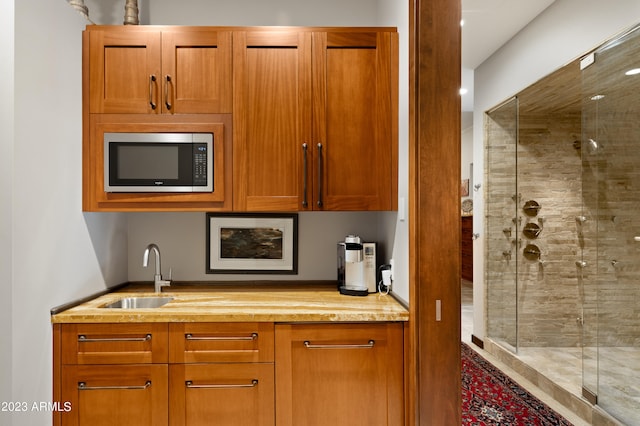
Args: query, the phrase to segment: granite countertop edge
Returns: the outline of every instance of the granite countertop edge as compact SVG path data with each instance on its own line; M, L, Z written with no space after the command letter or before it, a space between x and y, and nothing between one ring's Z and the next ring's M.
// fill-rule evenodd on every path
M373 293L366 296L343 296L334 288L322 286L278 288L274 291L260 287L208 289L202 291L197 287L192 287L185 291L178 288L157 294L143 287L125 287L84 300L76 305L63 309L52 310L51 320L52 324L73 323L124 323L179 322L386 322L409 321L409 310L392 295ZM158 308L134 309L104 308L105 305L126 297L146 297L159 296L174 298L168 303Z

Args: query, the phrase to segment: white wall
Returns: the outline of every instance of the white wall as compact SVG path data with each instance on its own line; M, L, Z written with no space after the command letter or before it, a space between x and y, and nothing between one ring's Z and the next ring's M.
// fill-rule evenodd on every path
M13 218L11 201L13 196L13 150L14 128L13 124L14 114L13 104L14 100L14 90L13 86L14 78L13 66L14 48L14 7L13 2L3 1L0 5L0 57L4 59L0 63L0 127L0 294L0 324L4 325L0 329L0 401L11 401L12 371L11 367L12 353L11 349L12 335L12 310L11 306L12 294L12 226ZM0 423L5 424L3 414L0 413Z
M11 333L8 345L2 344L2 359L6 360L8 347L12 358L8 365L12 372L11 395L2 401L47 402L52 400L52 371L51 328L49 310L53 307L90 294L126 280L126 216L117 214L99 215L83 215L81 209L81 34L86 22L63 1L20 0L12 2L15 6L15 32L2 39L3 43L15 36L15 62L8 62L3 54L3 66L13 67L15 80L13 86L15 101L5 116L5 75L11 81L12 73L2 73L3 102L2 185L2 208L3 236L9 226L9 242L3 241L0 247L3 266L2 270L3 294L2 311L5 316L5 295L9 295ZM30 411L14 414L12 418L0 412L0 425L50 425L51 413ZM5 254L10 264L5 271ZM7 93L10 100L12 91L10 85ZM3 361L3 390L5 385Z
M475 70L474 127L474 182L484 184L484 113L525 88L622 31L640 22L640 3L636 0L613 0L605 2L598 0L556 0L552 5L492 56ZM484 283L484 227L482 214L475 214L474 219L474 233L480 233L480 238L474 241L474 275L476 283ZM481 339L485 337L484 318L484 285L474 285L474 335ZM474 209L476 213L484 211L483 190L474 193Z

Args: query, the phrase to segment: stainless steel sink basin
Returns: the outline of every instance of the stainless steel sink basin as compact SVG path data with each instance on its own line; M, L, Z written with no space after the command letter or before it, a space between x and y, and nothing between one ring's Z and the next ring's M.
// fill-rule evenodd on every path
M161 297L158 296L154 297L127 297L105 305L103 308L135 309L140 309L155 308L160 307L164 305L173 300L173 297Z

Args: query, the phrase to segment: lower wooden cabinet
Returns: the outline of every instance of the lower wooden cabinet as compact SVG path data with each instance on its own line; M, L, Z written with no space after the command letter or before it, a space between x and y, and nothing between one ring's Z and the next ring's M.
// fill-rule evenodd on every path
M66 426L78 426L82 425L93 426L153 426L167 424L168 376L166 364L157 365L139 364L137 365L72 365L62 367L62 399L71 403L71 410L61 413L61 422Z
M327 426L363 426L390 425L404 425L403 371L403 326L399 323L363 324L306 324L276 325L276 425L281 426Z
M208 426L213 424L223 426L274 426L274 373L273 364L243 363L245 364L177 364L169 366L170 388L169 426Z
M99 426L103 425L134 426L198 426L202 425L237 426L359 426L399 426L404 424L403 323L303 323L283 324L263 323L137 323L116 324L54 324L54 400L71 404L70 411L53 413L53 426Z

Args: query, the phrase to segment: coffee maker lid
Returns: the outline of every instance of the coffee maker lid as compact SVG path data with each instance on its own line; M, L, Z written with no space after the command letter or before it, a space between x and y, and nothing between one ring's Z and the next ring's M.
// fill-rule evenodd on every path
M361 239L359 236L353 235L350 234L345 237L345 243L348 243L361 244Z

